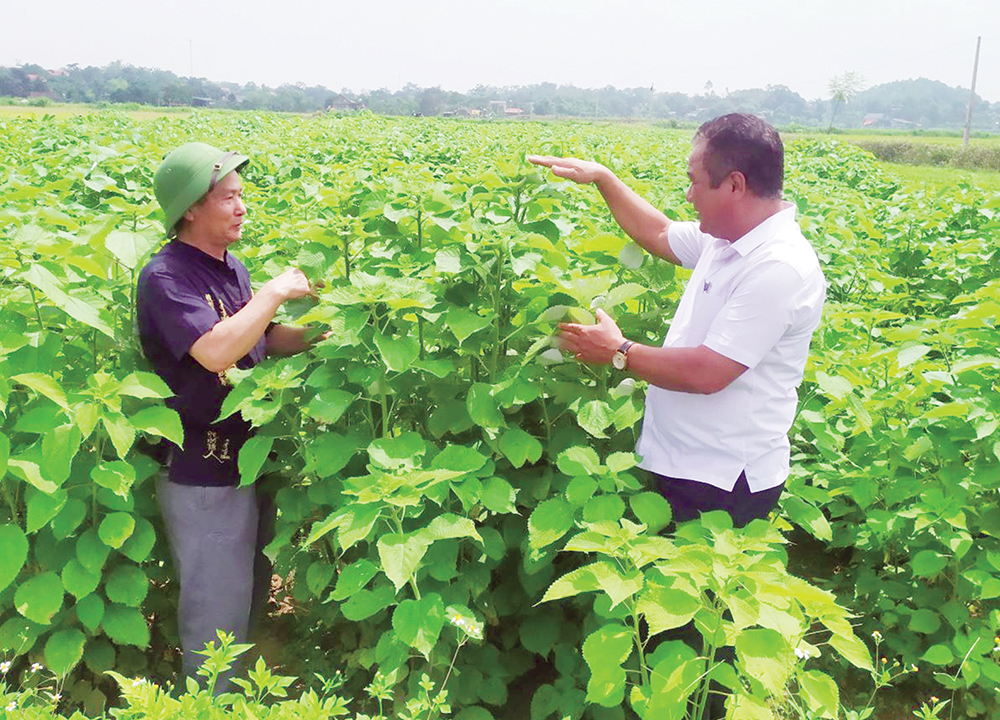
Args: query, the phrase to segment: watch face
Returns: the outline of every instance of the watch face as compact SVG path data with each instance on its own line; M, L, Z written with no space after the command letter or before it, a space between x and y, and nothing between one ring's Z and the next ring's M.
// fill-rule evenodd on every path
M627 358L626 354L620 351L616 351L612 358L612 363L613 367L619 370L623 370L625 367Z

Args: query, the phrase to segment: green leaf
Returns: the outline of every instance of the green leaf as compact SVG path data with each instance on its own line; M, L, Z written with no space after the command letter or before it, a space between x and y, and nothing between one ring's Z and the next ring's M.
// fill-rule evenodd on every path
M40 290L51 301L74 319L99 331L109 338L114 339L114 333L110 326L101 317L100 308L91 305L78 298L67 293L63 288L63 283L54 275L40 264L32 264L24 275L26 280Z
M105 593L110 601L132 607L139 607L147 595L149 582L147 576L138 566L130 564L120 564L115 568L107 579L105 585Z
M520 468L527 462L536 463L541 457L543 449L541 443L533 436L518 427L512 427L501 436L499 444L500 450L515 468Z
M100 573L110 551L109 546L102 542L96 530L91 527L78 538L76 546L76 552L77 558L83 566L95 573Z
M24 565L28 554L29 545L24 533L17 525L11 524L0 525L0 548L4 548L0 555L0 590L4 589L16 579Z
M600 438L608 437L603 431L614 422L612 413L607 403L596 400L592 400L584 405L579 411L577 415L577 420L579 425L592 436Z
M397 592L411 579L420 565L430 543L427 539L419 536L410 536L393 533L382 536L377 543L377 547L383 571L392 582Z
M441 596L435 593L430 593L417 600L404 600L397 607L393 614L392 621L393 630L397 638L402 642L428 657L436 644L445 620L445 608Z
M6 475L10 453L10 441L7 435L3 433L0 433L0 480ZM2 409L2 403L0 403L0 409Z
M78 599L85 597L94 591L99 585L101 578L100 574L87 568L74 557L66 565L63 569L61 577L65 590Z
M765 688L775 695L782 692L796 662L793 650L783 637L774 630L761 628L744 629L737 637L735 645L738 657L748 674L761 682Z
M320 561L315 561L310 564L306 573L306 584L312 594L317 597L321 597L322 593L329 584L333 577L335 570L333 566L328 563Z
M61 678L68 674L77 664L82 657L86 638L83 633L76 629L65 629L52 634L46 642L44 649L45 666L57 676Z
M494 476L487 479L484 484L481 496L482 505L491 512L500 513L516 513L515 501L518 491L508 482L502 478Z
M850 629L848 625L845 632L834 631L829 643L840 655L860 669L870 671L872 667L871 657L867 647Z
M46 375L39 373L24 373L10 377L10 381L27 386L41 395L51 400L64 410L69 410L69 406L64 392L61 387L52 376Z
M483 383L476 383L471 386L467 397L466 404L469 415L475 424L481 427L489 429L495 429L503 426L504 422L491 386Z
M925 634L934 634L941 626L941 616L933 610L928 608L918 608L912 615L910 619L909 628L914 631Z
M651 636L672 629L686 625L702 607L702 603L698 594L691 594L681 589L652 586L640 595L636 611L645 617Z
M11 458L8 463L8 469L11 474L22 479L43 493L48 494L54 494L58 489L56 485L42 476L40 467L37 463L27 460L22 460L19 458Z
M138 517L133 532L119 549L124 556L137 563L147 560L156 540L156 535L152 524L143 517Z
M916 344L899 349L897 356L897 364L900 369L907 367L926 355L932 348L926 345Z
M26 530L28 534L32 534L49 523L63 507L68 499L65 491L57 491L50 495L31 488L26 495L27 499L27 511Z
M79 599L75 606L76 614L82 625L92 633L95 633L103 618L105 609L105 605L103 600L98 594L92 594Z
M333 424L337 422L356 399L357 395L333 388L326 388L313 396L303 409L304 414L323 424Z
M642 492L631 497L629 501L630 506L637 519L647 526L649 534L657 534L671 523L672 517L672 511L668 501L657 492Z
M307 462L303 472L314 472L321 478L331 477L344 468L358 450L358 443L350 437L331 432L326 432L312 438L306 446L306 456Z
M917 553L913 558L911 562L911 567L914 574L919 577L932 577L937 575L946 567L949 561L949 558L933 550L924 550Z
M830 376L821 371L816 371L816 383L825 394L837 400L842 400L851 393L853 386L849 380L840 376Z
M798 679L800 690L806 701L807 706L814 712L825 718L836 719L840 708L838 687L834 680L824 673L817 671L806 671L799 674Z
M943 666L951 665L954 661L954 657L948 646L943 644L936 644L929 648L924 654L921 659L934 665Z
M331 596L334 601L343 601L364 588L379 572L379 568L366 559L360 559L343 569L340 573L334 590Z
M165 406L153 406L142 409L127 419L137 430L153 435L163 437L179 446L183 446L183 430L179 416L177 412Z
M93 468L90 474L92 480L101 487L107 488L122 498L128 498L132 486L136 480L135 469L131 464L120 460L106 462Z
M119 549L131 535L135 526L135 520L131 514L124 512L115 512L109 514L102 520L98 530L98 534L102 542L109 547Z
M567 501L561 498L551 498L540 503L531 514L528 524L529 547L534 550L546 547L564 536L574 526L573 508Z
M413 362L418 358L420 350L418 338L411 336L406 336L399 338L392 338L376 333L374 340L386 366L390 371L401 372L409 369Z
M422 538L430 542L449 539L464 538L476 539L482 545L482 539L476 530L475 525L471 519L450 513L446 513L436 517L425 527L411 534L416 538Z
M580 446L574 446L560 453L557 459L557 465L560 471L568 476L585 475L592 475L600 472L601 464L598 455L592 448Z
M352 595L341 607L344 617L351 622L360 622L380 612L395 602L395 592L392 585L385 584L377 586L371 591L363 589Z
M150 638L150 633L144 617L138 609L112 604L105 608L102 624L104 631L113 642L120 645L132 645L141 649L148 646Z
M601 627L588 636L583 645L583 656L592 673L587 685L586 701L606 707L620 706L624 700L626 674L621 665L631 654L633 647L633 639L631 631L623 625L614 624Z
M26 618L42 625L50 624L54 615L63 607L64 589L61 579L53 572L45 572L29 579L19 585L15 594L14 603L17 611Z
M50 524L53 535L57 540L65 539L75 532L87 515L87 506L82 500L75 498L70 498L59 512L53 519ZM0 546L4 545L0 540Z
M586 502L583 508L583 519L586 523L609 522L617 523L621 519L625 509L625 502L615 494L603 494L592 498Z
M44 477L58 486L63 484L69 478L72 460L79 450L83 438L80 429L74 424L68 424L53 428L43 435L42 442L42 463L41 470Z
M582 507L587 501L591 499L598 488L598 482L587 476L576 476L570 482L565 492L565 496L568 502L575 507Z
M817 538L828 542L832 540L832 529L829 522L824 515L818 508L795 495L785 496L782 506L791 520Z
M471 335L489 326L493 318L483 316L458 306L451 306L445 314L445 324L452 332L461 344Z
M274 436L256 435L248 440L239 451L238 458L238 464L240 475L240 487L251 485L259 478L262 468L273 446Z
M414 432L406 432L397 437L375 439L368 447L369 458L377 466L389 470L415 467L419 465L422 457L427 451L427 443L420 435Z
M106 249L126 268L130 270L136 270L142 265L146 257L158 244L159 240L146 234L115 230L108 234L104 242Z
M435 457L432 463L432 468L451 470L464 473L470 473L480 470L486 463L488 458L474 448L462 445L449 445Z
M119 413L108 413L106 412L101 414L101 420L111 439L112 443L120 458L125 459L135 439L135 429L127 418Z
M126 376L121 382L118 390L118 394L141 398L149 398L164 399L170 397L174 394L163 380L158 376L149 372L135 371Z

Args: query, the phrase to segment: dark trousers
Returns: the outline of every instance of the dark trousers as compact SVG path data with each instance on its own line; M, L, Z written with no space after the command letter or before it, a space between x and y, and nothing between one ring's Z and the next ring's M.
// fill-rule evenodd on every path
M734 528L741 528L753 520L767 517L778 501L784 485L756 493L751 493L745 474L741 472L733 491L726 491L705 483L675 478L650 473L655 488L672 506L674 523L684 522L698 518L702 513L717 510L724 510L732 517ZM683 627L667 631L650 643L650 651L660 642L666 640L681 640L698 652L702 650L702 638L692 622ZM703 720L714 720L725 717L725 688L713 681ZM736 660L733 647L722 647L715 652L715 661L733 664Z
M751 492L744 473L741 472L733 491L726 491L711 485L697 481L674 478L650 473L656 490L669 502L673 511L674 522L683 522L698 518L701 513L716 510L724 510L732 517L734 527L739 528L744 526L754 519L765 518L776 505L782 491L783 485L756 493Z

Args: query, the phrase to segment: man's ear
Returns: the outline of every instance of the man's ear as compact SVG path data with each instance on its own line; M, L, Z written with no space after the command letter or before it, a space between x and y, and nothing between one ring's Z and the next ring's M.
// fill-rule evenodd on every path
M738 171L732 171L727 179L727 180L733 193L740 196L746 194L747 190L746 178L742 172Z

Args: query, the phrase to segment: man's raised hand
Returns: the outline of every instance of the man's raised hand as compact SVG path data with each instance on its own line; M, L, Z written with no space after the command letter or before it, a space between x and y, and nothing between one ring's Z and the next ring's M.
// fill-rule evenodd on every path
M529 155L526 160L534 164L550 168L555 175L582 184L596 183L604 177L610 174L609 170L599 163L572 158L548 156L541 156Z
M291 268L267 283L265 287L275 292L282 302L308 295L315 295L315 291L311 287L307 276L298 268Z

